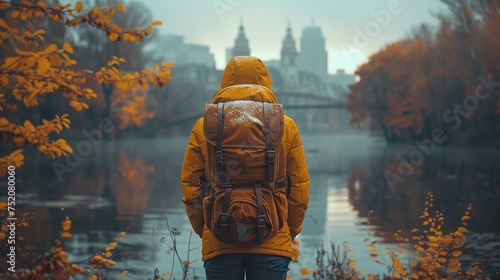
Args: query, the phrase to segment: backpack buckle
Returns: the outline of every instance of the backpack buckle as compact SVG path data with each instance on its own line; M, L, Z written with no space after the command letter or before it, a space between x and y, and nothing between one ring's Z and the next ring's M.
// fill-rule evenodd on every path
M258 215L257 218L257 228L264 228L265 226L265 215Z
M267 150L267 157L266 161L267 169L267 179L269 182L273 182L274 180L274 171L275 155L275 151L273 150Z
M215 159L216 163L220 165L221 166L223 166L223 152L221 150L217 150L216 152L215 150Z
M227 227L228 225L229 218L228 213L220 213L219 219L218 221L219 225L223 227Z
M267 153L267 162L270 163L274 163L275 161L275 151L273 150L268 150Z

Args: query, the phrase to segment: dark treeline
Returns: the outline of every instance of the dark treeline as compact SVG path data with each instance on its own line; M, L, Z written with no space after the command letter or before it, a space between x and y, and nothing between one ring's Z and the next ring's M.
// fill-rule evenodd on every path
M437 14L440 26L434 27L425 24L414 30L408 38L388 45L370 58L369 62L359 67L357 73L360 79L356 84L352 85L346 103L351 113L351 123L359 124L368 122L373 131L381 132L388 142L408 143L416 139L430 138L441 144L456 145L499 144L500 124L500 104L498 100L500 92L500 0L441 0L449 10L445 13Z

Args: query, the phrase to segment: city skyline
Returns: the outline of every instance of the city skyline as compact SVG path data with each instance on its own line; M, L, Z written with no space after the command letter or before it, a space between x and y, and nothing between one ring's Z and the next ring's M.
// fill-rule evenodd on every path
M422 23L433 24L437 22L432 13L440 11L442 4L438 1L382 0L367 1L357 0L339 3L331 3L325 0L320 0L306 4L301 2L297 3L280 0L269 2L236 0L198 1L200 0L180 1L167 0L161 1L154 0L143 3L153 12L153 19L161 20L164 24L157 31L162 34L182 35L187 43L194 44L208 45L215 58L217 70L224 68L226 59L226 48L233 46L238 33L238 26L242 20L249 43L251 54L265 60L280 59L281 41L285 38L287 25L291 26L292 34L298 44L304 28L312 25L321 27L325 38L328 55L328 73L334 73L339 69L344 69L349 73L353 73L357 66L365 62L369 56L382 48L386 44L403 38ZM281 13L275 12L281 9ZM297 46L299 52L301 46Z

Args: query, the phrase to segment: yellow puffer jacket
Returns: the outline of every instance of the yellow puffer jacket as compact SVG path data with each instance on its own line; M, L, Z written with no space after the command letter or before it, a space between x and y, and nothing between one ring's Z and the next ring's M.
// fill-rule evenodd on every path
M256 253L277 255L292 258L291 242L301 230L309 198L309 177L299 131L292 118L285 116L284 134L282 139L287 155L287 172L290 176L292 184L290 194L288 198L288 217L287 222L277 234L260 245L240 247L234 245L221 242L214 237L205 225L202 207L202 199L200 195L201 188L199 182L199 177L205 170L207 155L206 141L203 130L203 118L199 119L193 128L186 150L181 175L181 180L183 195L183 199L189 219L194 230L202 239L202 261L207 260L221 254L234 253ZM250 85L254 84L272 88L271 78L265 65L258 58L246 56L231 58L224 71L221 80L221 89L213 95L213 103L235 100L251 100L266 101L277 103L277 97L270 91L257 91L254 95L237 96L225 94L225 88L233 85L246 84Z

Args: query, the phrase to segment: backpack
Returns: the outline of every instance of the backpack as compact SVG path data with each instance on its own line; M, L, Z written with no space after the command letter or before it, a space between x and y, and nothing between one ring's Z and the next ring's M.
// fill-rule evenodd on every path
M281 104L248 100L237 100L212 104L206 104L204 116L204 132L207 142L207 156L204 177L211 194L203 199L203 210L206 226L217 239L225 243L260 244L276 234L282 227L287 217L288 206L286 199L286 156L282 140L284 127L283 110Z

